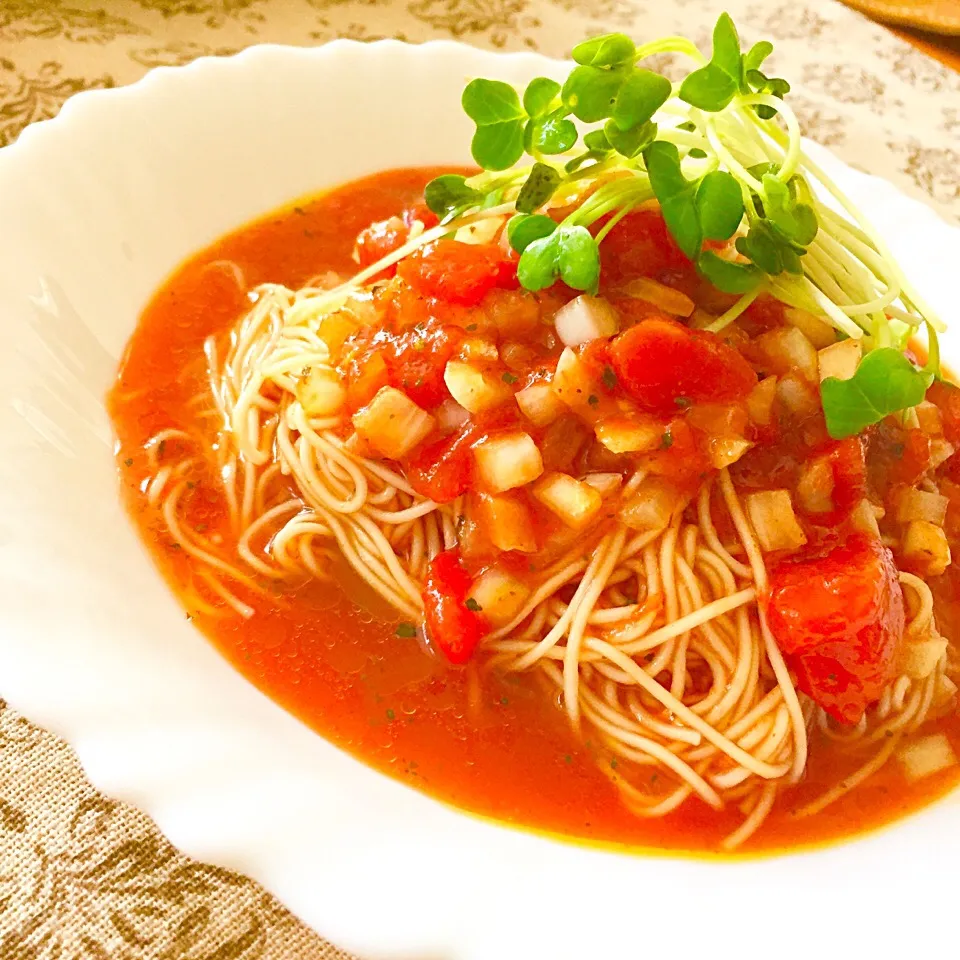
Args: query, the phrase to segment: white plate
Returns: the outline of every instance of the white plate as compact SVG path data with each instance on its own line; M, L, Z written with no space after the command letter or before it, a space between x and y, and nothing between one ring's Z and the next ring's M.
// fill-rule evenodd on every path
M514 81L565 71L562 65L531 55L497 55L446 42L423 45L335 43L313 50L261 46L230 59L156 71L132 88L76 96L55 121L30 127L0 160L0 687L13 706L70 740L96 786L146 809L185 852L251 874L323 935L365 956L471 960L664 955L763 956L823 953L933 955L953 917L956 866L960 861L960 802L952 798L883 833L819 852L741 863L627 856L556 843L465 817L371 770L329 745L252 688L191 628L146 556L120 506L103 397L145 299L185 256L251 218L296 197L389 166L466 161L471 126L458 107L463 81L478 74ZM948 319L955 297L960 234L883 182L857 174L817 149L842 186L871 214L920 286ZM956 336L944 338L946 356L960 359Z

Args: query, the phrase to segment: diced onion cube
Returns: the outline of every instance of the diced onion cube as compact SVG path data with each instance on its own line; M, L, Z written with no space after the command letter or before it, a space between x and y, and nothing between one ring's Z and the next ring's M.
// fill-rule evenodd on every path
M864 497L850 513L850 522L853 529L873 539L880 539L878 520L885 514L883 508L874 505Z
M450 393L457 402L471 413L476 414L489 410L506 402L512 397L512 391L507 383L493 374L481 371L469 364L452 360L447 363L444 373L444 381Z
M529 385L516 394L516 400L524 416L536 426L542 427L550 424L566 411L566 407L556 394L551 384L540 382Z
M353 314L349 311L341 309L324 317L320 322L317 335L326 345L331 357L336 357L341 349L344 342L359 329L360 325Z
M951 563L951 551L946 535L942 527L923 520L914 520L908 524L902 541L901 558L905 566L915 570L926 576L936 576L942 574Z
M528 433L513 432L488 438L477 445L473 451L480 478L487 492L498 493L522 486L538 478L543 471L543 463L539 449Z
M796 518L789 491L782 489L749 493L745 499L746 512L757 535L761 548L766 552L798 549L806 543L807 539Z
M956 448L949 442L941 437L931 439L929 447L929 463L928 468L931 472L955 454Z
M339 411L345 400L346 392L338 374L333 368L321 365L311 367L308 375L297 384L297 397L308 416L329 416Z
M862 357L862 343L858 340L848 339L833 344L818 351L818 368L819 378L821 382L830 376L844 381L853 377Z
M831 512L834 508L833 498L834 478L832 466L825 457L818 457L806 462L801 470L796 489L798 499L801 506L807 513L817 514Z
M899 523L908 523L918 520L922 520L943 527L949 503L948 498L942 495L912 488L904 488L897 497L896 518Z
M514 550L527 553L536 552L537 543L530 511L519 495L509 493L494 495L480 493L478 497L483 528L493 545L500 551L509 551Z
M898 750L897 758L902 767L905 778L911 783L945 770L957 763L957 757L947 737L941 733L926 736L905 745Z
M901 672L913 679L920 680L925 679L933 672L947 648L947 640L940 636L933 636L920 640L911 640L906 637L901 645L899 667Z
M492 340L481 337L473 337L465 340L461 343L459 351L459 358L467 362L494 363L499 359L499 352L497 346Z
M662 529L668 526L679 509L683 506L683 502L675 486L658 476L650 476L643 479L631 499L621 507L618 515L621 522L634 529L642 532Z
M530 594L530 588L512 575L496 567L492 567L484 572L473 584L468 594L468 601L474 601L469 605L476 608L495 628L511 622L522 609Z
M619 331L619 320L616 310L604 299L583 294L570 301L558 310L554 318L555 329L561 341L568 346L573 346L591 341L600 337L610 337Z
M434 412L438 428L445 433L452 433L461 427L470 417L471 413L451 398L447 398Z
M602 498L599 492L591 486L567 474L556 472L544 474L532 489L533 496L542 503L569 526L575 529L582 529L590 523L602 507Z
M818 383L818 363L817 352L810 340L797 327L785 326L770 331L760 336L753 342L771 372L781 375L796 372L809 382Z
M604 420L596 426L595 433L598 440L609 451L616 454L653 451L662 445L666 427L653 417L638 415L630 418L616 418Z
M402 392L389 386L380 389L369 405L353 416L353 423L357 433L385 458L393 459L403 457L431 433L435 425L434 418L423 410Z
M939 409L934 403L925 400L916 406L915 411L917 416L919 428L927 435L933 437L941 437L943 434L943 429L942 420Z
M798 417L805 417L815 414L820 407L820 400L818 392L801 376L797 374L788 374L778 381L776 388L776 394L784 408L791 413Z
M828 347L836 342L836 330L825 320L799 308L787 307L784 312L784 318L787 324L800 330L816 349L820 350Z
M598 492L602 498L607 498L615 494L620 488L624 479L620 473L612 472L596 472L584 475L582 482L590 486Z
M560 355L554 375L552 385L555 394L569 409L575 412L589 423L594 423L610 410L611 402L606 396L602 396L587 367L569 346Z
M682 292L650 278L640 277L630 281L622 288L622 292L633 298L642 300L652 304L670 315L687 318L694 312L696 305L693 300Z
M777 394L777 377L771 375L762 380L751 390L746 399L746 406L748 415L751 421L760 426L769 426L773 419L773 404Z
M712 466L717 469L722 469L735 463L754 445L743 438L721 437L711 437L707 446L707 454Z

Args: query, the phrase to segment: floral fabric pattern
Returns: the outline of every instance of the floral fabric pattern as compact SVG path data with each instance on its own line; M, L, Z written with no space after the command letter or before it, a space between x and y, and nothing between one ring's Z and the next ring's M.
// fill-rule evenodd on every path
M184 65L199 56L227 56L259 41L311 46L340 36L366 42L388 37L414 42L450 38L497 50L533 50L560 57L586 36L609 30L625 30L641 40L680 31L707 45L711 26L720 10L730 10L748 42L766 36L777 44L771 66L795 84L791 102L807 135L828 146L851 165L886 178L936 209L946 219L960 223L960 77L834 0L676 0L666 3L650 0L4 0L0 5L0 146L12 143L26 125L53 117L68 98L81 91L132 83L152 67ZM69 746L37 727L0 700L0 960L350 960L304 927L253 881L216 867L192 862L177 852L141 812L101 796L86 780Z

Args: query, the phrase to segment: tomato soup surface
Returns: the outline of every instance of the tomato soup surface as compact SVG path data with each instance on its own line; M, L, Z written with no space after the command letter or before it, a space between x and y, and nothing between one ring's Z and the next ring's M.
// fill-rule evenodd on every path
M246 290L267 281L295 288L327 270L349 276L357 268L351 257L356 235L371 222L391 217L421 198L424 184L440 170L386 171L270 215L231 234L186 261L161 287L140 318L110 400L125 502L149 552L184 605L185 614L248 680L331 742L375 768L444 802L500 821L591 842L712 853L743 819L736 809L715 812L694 797L664 819L641 819L624 807L616 787L616 760L596 744L573 735L556 696L527 674L500 675L448 666L414 640L395 635L396 619L344 565L339 586L317 582L286 589L270 588L253 600L254 614L246 619L229 609L196 609L184 587L196 571L142 491L149 472L144 447L157 432L195 422L195 397L206 388L203 341L228 330L249 307ZM780 796L769 818L739 853L767 852L821 843L876 828L926 804L956 785L956 767L909 785L893 762L823 812L799 821L792 812L840 782L864 761L838 752L832 743L814 732L804 781ZM229 537L225 503L212 496L190 501L185 523ZM948 636L960 610L951 575L935 584L941 628ZM945 733L960 750L960 721L953 715L927 726Z

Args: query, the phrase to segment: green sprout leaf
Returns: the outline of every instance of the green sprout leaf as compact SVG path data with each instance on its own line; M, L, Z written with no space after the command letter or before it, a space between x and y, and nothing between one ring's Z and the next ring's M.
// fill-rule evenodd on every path
M672 85L668 79L652 71L636 67L625 79L617 94L614 104L611 119L619 130L625 132L648 122L670 96Z
M696 193L696 206L704 239L727 240L732 236L739 226L744 214L743 196L738 182L731 174L720 171L712 171L702 179Z
M525 289L535 291L549 287L555 282L559 275L558 251L556 241L555 231L526 244L518 264L517 271L518 280Z
M717 112L725 108L741 88L742 66L739 38L732 20L727 13L722 13L713 31L713 51L710 63L688 75L681 85L679 93L680 98L691 105L709 112Z
M568 77L562 89L561 95L564 106L580 120L587 123L597 122L610 116L619 91L626 77L622 69L612 70L585 65L575 67Z
M535 118L543 116L550 112L551 105L561 90L561 85L552 79L541 77L537 77L530 81L523 96L523 108L528 115Z
M657 124L652 120L626 131L621 131L612 120L608 120L602 132L608 143L620 154L628 159L632 159L644 151L655 140L658 130Z
M919 404L923 399L933 379L933 372L918 369L898 350L888 347L874 349L864 357L852 378L845 380L829 377L821 385L821 393L828 432L833 439L840 439L858 434L865 428L880 421L888 415Z
M559 270L561 278L567 285L574 289L596 292L599 281L600 267L599 249L595 239L584 226L568 226L559 228L554 235L557 241Z
M610 66L633 61L636 53L636 48L632 39L622 33L612 33L587 40L574 47L571 54L573 60L579 64L597 67Z
M664 141L654 141L643 154L652 189L661 206L661 211L667 226L680 248L688 258L695 260L702 244L703 235L696 203L696 192L694 186L683 177L677 146Z
M524 152L524 128L526 116L515 89L504 82L479 78L468 83L462 96L462 105L467 115L478 125L471 144L471 152L476 162L486 170L504 170L517 162Z
M590 150L596 152L608 152L612 147L603 130L595 130L586 134L583 139L584 145Z
M515 164L524 153L524 124L518 120L478 127L471 142L471 153L478 165L487 170L498 171L507 169Z
M501 81L478 78L471 81L464 90L461 100L464 111L479 126L484 126L527 119L516 90L508 84Z
M527 244L520 258L517 274L521 284L526 289L536 291L550 286L560 277L570 288L595 292L599 281L600 266L599 251L596 241L587 229L581 226L562 226ZM515 230L514 238L527 229L522 222Z
M424 192L424 199L429 209L441 218L460 208L480 204L484 195L467 185L463 176L449 174L436 177L426 185Z
M578 137L578 132L574 123L561 114L553 114L540 121L529 121L532 128L530 142L530 146L544 154L553 155L564 153L572 148Z
M758 70L764 61L773 51L773 44L768 41L760 41L752 46L748 53L744 54L743 61L743 69L745 74L753 70Z
M530 244L537 240L547 237L556 230L557 224L550 216L539 214L517 214L508 221L506 229L508 241L514 250L522 254Z
M762 273L755 265L730 262L720 257L712 251L703 251L696 262L700 273L717 288L726 293L742 295L756 288L762 280Z
M516 210L520 213L529 214L548 201L561 181L561 175L557 170L547 164L536 162L520 190L516 200Z
M719 16L713 32L713 48L711 62L718 66L731 76L739 76L741 65L741 53L739 37L734 22L728 13L724 12Z

